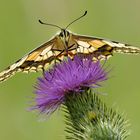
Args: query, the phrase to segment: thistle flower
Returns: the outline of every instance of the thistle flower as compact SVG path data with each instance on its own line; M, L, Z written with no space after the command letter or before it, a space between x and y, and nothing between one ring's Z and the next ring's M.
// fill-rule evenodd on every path
M35 93L36 93L35 100L35 104L34 109L38 109L41 113L44 113L48 115L52 114L55 110L59 108L65 101L65 99L66 95L71 94L75 94L83 91L88 88L96 88L100 86L100 82L101 82L107 79L107 72L105 72L105 70L101 65L99 61L97 62L93 62L93 61L90 57L88 58L82 58L77 56L73 59L75 60L68 59L60 63L55 65L52 69L49 70L44 73L44 77L40 78L38 78L38 80Z

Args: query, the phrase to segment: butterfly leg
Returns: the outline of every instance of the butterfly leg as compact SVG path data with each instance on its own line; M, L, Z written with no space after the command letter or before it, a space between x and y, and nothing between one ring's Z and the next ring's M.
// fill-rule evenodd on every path
M60 63L62 61L58 56L62 54L63 52L62 50L57 56L55 53L56 50L51 52L53 52L54 61L53 59L54 63L53 64L53 69L51 75L51 79L50 79L51 81L54 77L56 71L57 63L59 62Z
M45 68L43 66L42 71L44 78L45 76Z

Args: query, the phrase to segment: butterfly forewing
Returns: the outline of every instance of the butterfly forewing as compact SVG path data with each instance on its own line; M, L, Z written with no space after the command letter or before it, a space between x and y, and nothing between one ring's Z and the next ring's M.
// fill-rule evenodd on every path
M77 44L77 49L76 53L81 53L87 55L92 55L93 57L93 59L97 59L108 58L114 54L112 53L121 53L136 54L140 54L140 48L134 47L130 45L114 41L112 41L100 38L92 37L77 35L72 34L72 38L74 39Z
M17 61L12 65L10 66L2 72L0 74L0 82L5 80L15 74L15 73L20 71L25 72L35 72L39 70L45 69L46 65L50 65L49 64L54 62L56 59L57 55L59 55L60 51L56 50L57 49L56 46L57 46L56 42L57 38L55 36L55 38L42 45L38 48L34 50Z

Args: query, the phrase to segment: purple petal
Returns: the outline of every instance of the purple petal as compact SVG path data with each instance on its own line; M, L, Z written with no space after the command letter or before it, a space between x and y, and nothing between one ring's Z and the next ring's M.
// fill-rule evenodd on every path
M102 67L99 61L97 62L93 62L93 61L90 57L86 58L82 58L77 56L72 61L69 57L68 60L62 62L56 65L51 69L50 70L45 72L45 74L43 78L38 78L38 80L36 88L35 106L34 108L39 110L40 112L45 113L48 115L50 114L60 107L60 106L65 100L65 94L66 94L72 91L75 92L81 92L81 88L86 87L95 88L100 86L100 82L107 80L107 73Z

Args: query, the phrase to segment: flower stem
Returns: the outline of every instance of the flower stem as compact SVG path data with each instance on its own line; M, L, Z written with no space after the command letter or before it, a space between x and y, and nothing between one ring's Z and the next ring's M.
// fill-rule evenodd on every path
M66 95L65 107L66 116L65 114L66 122L66 131L68 134L66 138L68 139L79 140L122 140L126 139L129 133L126 129L127 129L127 121L120 115L117 112L107 108L105 104L100 100L97 94L92 93L91 89L88 89L83 92L78 94L74 94L74 93Z

